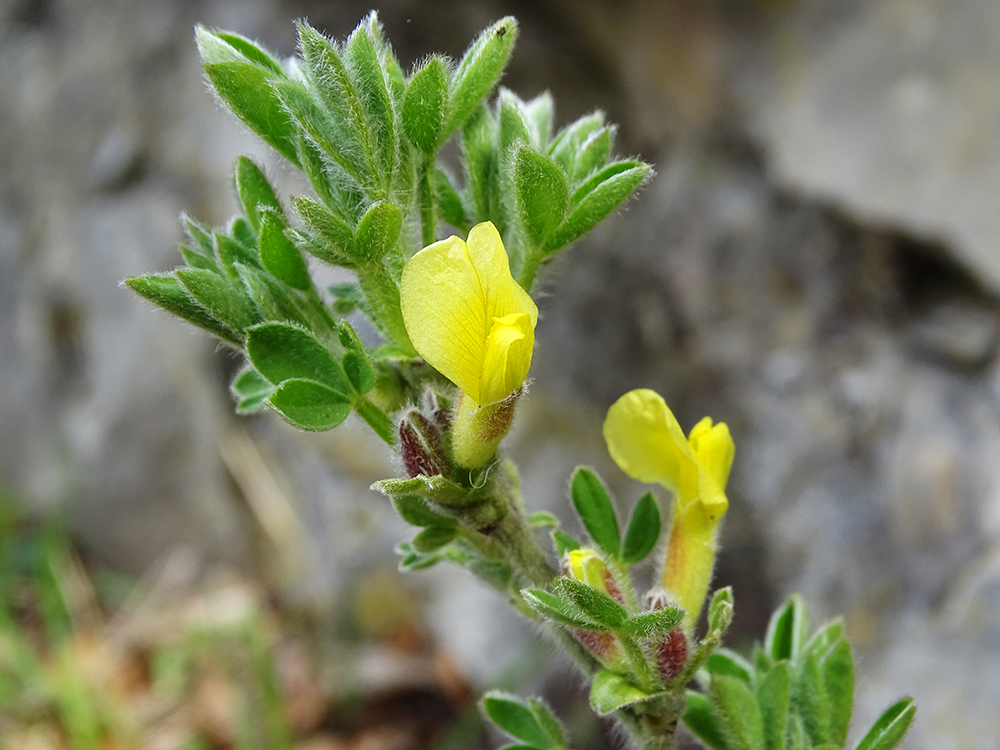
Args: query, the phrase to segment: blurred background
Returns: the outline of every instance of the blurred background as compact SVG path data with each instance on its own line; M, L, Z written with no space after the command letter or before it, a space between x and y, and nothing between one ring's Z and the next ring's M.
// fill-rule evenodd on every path
M595 464L628 506L641 494L608 460L599 431L607 407L628 388L651 387L663 394L687 429L705 413L730 424L738 448L717 581L736 587L736 643L762 637L769 611L792 591L802 592L818 621L843 613L858 659L855 737L895 698L911 693L920 705L908 749L1000 748L1000 85L1000 5L992 0L496 0L385 0L377 10L405 69L433 50L459 57L480 29L505 13L518 16L521 36L503 83L526 99L549 88L557 101L557 127L597 107L619 124L618 153L642 155L658 172L639 197L563 257L546 279L529 396L506 446L521 466L528 504L567 514L566 480L577 463ZM237 419L226 385L240 363L208 338L116 286L121 278L176 266L181 211L216 225L236 211L230 171L239 153L258 158L289 191L302 190L275 158L217 105L202 78L192 34L195 22L240 32L284 56L294 52L297 17L338 38L347 35L371 6L354 0L0 0L0 473L8 612L0 621L0 660L20 653L21 682L0 683L0 747L308 748L316 750L490 747L470 701L487 686L541 692L560 708L582 750L605 746L569 672L500 601L457 570L437 568L404 578L396 574L393 545L411 533L368 484L400 470L387 450L357 423L319 436L297 432L268 415Z

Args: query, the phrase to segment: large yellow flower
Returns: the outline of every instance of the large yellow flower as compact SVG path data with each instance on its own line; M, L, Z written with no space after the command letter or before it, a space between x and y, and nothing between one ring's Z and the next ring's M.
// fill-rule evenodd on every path
M609 410L603 429L610 454L623 471L639 481L660 484L674 493L673 519L662 584L686 610L685 630L693 629L707 592L714 564L717 526L728 507L725 490L734 456L734 445L727 426L723 423L713 424L711 418L705 417L685 437L676 419L660 395L649 389L638 389L625 394Z
M471 229L467 242L456 236L431 244L413 256L404 268L400 288L403 321L415 349L425 360L458 386L476 405L482 406L501 401L522 385L530 367L538 310L530 296L519 286L510 273L507 253L497 230L491 222L484 222Z

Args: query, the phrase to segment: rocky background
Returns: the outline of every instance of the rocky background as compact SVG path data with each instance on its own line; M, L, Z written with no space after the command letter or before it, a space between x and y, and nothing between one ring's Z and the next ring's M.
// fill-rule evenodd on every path
M817 620L843 612L859 658L859 730L902 693L916 696L920 709L907 746L913 750L1000 747L1000 360L1000 6L992 0L576 0L487 2L388 0L378 10L404 65L433 50L458 56L481 27L507 12L519 17L522 32L505 84L526 97L551 88L562 123L598 106L620 125L619 149L656 163L658 175L636 202L569 253L548 277L529 401L508 446L521 463L529 503L566 511L565 482L574 464L594 463L627 501L640 494L609 462L599 434L605 409L623 391L644 385L661 391L686 427L707 413L730 424L738 447L718 578L736 586L739 637L761 637L769 610L792 590L805 595ZM175 265L180 211L219 224L236 208L229 174L237 154L254 155L296 191L277 161L216 105L201 77L191 28L197 22L233 29L287 55L294 50L294 17L343 37L370 7L366 3L301 0L1 0L0 28L0 491L66 519L90 556L138 573L182 550L205 565L265 566L293 601L316 612L339 613L365 585L394 587L391 546L407 532L367 484L399 467L360 427L320 436L301 434L266 416L244 421L233 416L226 382L239 363L207 339L116 287L120 278ZM449 650L465 675L484 687L522 668L532 633L457 571L435 570L403 582L421 592L426 626Z

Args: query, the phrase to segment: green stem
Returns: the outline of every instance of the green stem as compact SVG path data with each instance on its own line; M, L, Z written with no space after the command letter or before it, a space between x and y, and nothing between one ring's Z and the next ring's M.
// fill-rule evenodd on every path
M641 688L646 692L651 694L662 690L662 685L657 678L645 654L637 643L631 638L619 632L618 637L624 646L633 672L639 679Z
M544 256L539 250L529 243L525 248L524 253L524 259L520 274L519 285L526 291L530 293L535 278Z
M532 584L538 586L549 586L558 573L533 539L520 513L508 506L508 511L490 531L489 535L505 552L509 562Z
M422 243L425 247L435 242L436 238L434 223L433 193L431 183L431 177L434 169L435 159L433 154L425 154L419 168L418 196L422 229Z

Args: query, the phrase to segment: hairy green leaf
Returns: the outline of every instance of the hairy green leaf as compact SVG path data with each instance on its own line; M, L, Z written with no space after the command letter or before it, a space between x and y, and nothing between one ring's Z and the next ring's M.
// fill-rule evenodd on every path
M573 504L585 527L597 544L608 554L615 558L620 557L620 532L611 499L598 477L589 469L581 467L574 472L571 482L571 496Z
M622 554L623 561L629 564L635 564L646 558L655 546L659 538L661 529L661 519L658 507L652 493L646 493L638 502L633 512L627 531Z

